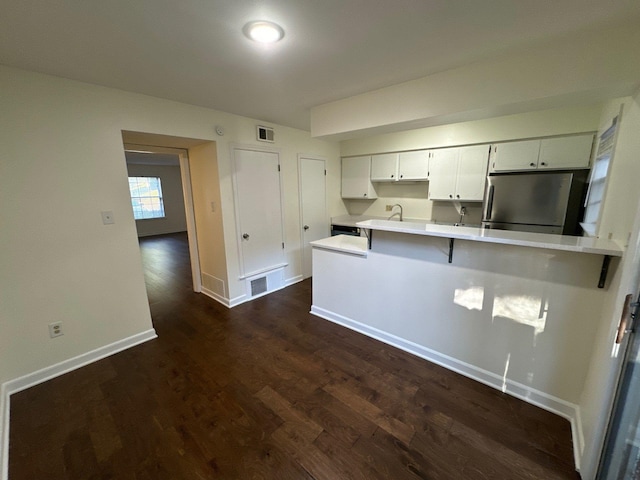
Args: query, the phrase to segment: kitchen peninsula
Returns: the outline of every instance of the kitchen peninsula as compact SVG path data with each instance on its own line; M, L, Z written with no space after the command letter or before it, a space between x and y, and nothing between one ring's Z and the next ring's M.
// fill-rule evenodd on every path
M351 237L347 240L334 237L313 242L313 288L312 313L417 355L566 417L576 426L577 405L589 363L590 353L606 290L598 287L604 257L621 257L623 251L615 242L590 238L493 230L426 223L369 220L356 223L369 237ZM582 435L574 433L574 439L579 442Z

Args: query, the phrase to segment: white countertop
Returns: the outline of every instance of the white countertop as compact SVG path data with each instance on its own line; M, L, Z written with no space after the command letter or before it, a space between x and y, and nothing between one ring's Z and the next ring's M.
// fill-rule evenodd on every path
M367 237L362 237L347 235L338 235L310 242L313 248L319 248L347 253L362 256L367 256L368 250Z
M512 231L461 226L441 225L425 222L414 222L373 219L357 222L356 226L367 229L457 239L519 246L614 256L622 256L623 250L615 241L595 238Z

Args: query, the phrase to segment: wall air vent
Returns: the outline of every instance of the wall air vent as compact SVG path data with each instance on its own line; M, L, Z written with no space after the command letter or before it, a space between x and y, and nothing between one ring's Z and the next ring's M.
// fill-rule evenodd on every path
M274 141L274 132L273 128L258 125L257 128L257 140L260 141L273 143Z
M253 297L261 294L267 291L267 276L255 279L250 282L251 288L251 296Z

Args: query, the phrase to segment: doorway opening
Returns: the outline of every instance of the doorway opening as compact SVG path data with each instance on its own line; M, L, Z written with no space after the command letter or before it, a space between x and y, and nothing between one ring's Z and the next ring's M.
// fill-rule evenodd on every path
M196 223L189 158L189 150L200 145L212 145L215 150L215 142L203 140L137 132L123 131L122 136L129 177L154 177L159 179L158 183L162 185L162 198L165 215L161 218L136 221L139 241L144 241L146 247L153 242L145 239L160 235L168 235L165 244L187 242L192 288L194 292L200 293L202 289L201 265ZM145 279L152 271L170 267L171 263L161 260L162 254L152 255L147 247L145 263ZM151 269L148 263L155 258L158 264ZM170 276L170 272L165 270L164 275ZM147 195L148 191L135 193Z

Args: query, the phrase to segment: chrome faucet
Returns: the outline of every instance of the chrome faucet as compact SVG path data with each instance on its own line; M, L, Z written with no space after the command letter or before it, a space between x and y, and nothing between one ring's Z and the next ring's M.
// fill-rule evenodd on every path
M391 208L392 210L394 207L398 207L400 208L399 217L399 221L403 222L403 209L402 205L398 204L394 204ZM389 220L395 216L396 215L398 215L398 212L394 213L392 213L392 215L387 219Z

